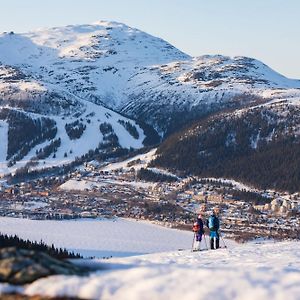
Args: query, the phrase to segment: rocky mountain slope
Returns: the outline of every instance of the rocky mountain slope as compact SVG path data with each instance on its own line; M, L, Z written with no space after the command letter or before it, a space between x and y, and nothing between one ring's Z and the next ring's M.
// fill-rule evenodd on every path
M216 56L203 56L185 61L175 62L163 65L149 67L138 73L131 79L128 91L128 102L121 110L135 118L145 118L163 135L171 133L186 124L215 112L225 109L231 109L266 102L279 97L279 94L294 93L299 95L300 81L288 79L274 71L260 61L245 57L237 57L231 58L220 55Z
M38 30L24 34L6 33L0 34L0 129L2 141L0 148L0 174L13 172L22 167L32 169L64 164L83 156L92 151L101 151L108 148L139 148L149 143L149 131L153 133L152 126L163 138L192 122L220 111L251 106L273 100L299 97L300 81L287 79L257 60L243 57L206 56L191 58L165 41L120 23L101 21L90 25L78 25ZM151 126L146 128L144 122Z

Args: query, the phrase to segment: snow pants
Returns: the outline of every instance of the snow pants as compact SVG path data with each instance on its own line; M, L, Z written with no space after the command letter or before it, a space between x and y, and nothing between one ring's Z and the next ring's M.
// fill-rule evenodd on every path
M210 231L210 245L211 249L218 249L219 247L219 235L218 231Z
M202 240L202 232L197 232L196 235L196 240L197 242L201 242Z

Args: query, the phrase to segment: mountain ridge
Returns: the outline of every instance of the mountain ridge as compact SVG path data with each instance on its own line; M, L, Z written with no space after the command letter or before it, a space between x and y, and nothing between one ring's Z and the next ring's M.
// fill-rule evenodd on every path
M221 112L196 122L192 126L188 127L166 139L159 147L157 151L157 157L149 166L160 167L182 175L197 175L201 177L216 177L233 179L264 189L271 189L291 192L292 193L299 192L300 176L300 151L300 97L287 100L280 100L228 112Z
M193 58L179 50L167 42L139 30L117 22L99 21L92 24L63 26L37 30L22 34L6 33L0 34L0 92L1 132L8 143L3 143L1 150L1 172L17 171L8 166L22 166L33 159L40 169L48 165L50 159L44 156L52 149L52 163L57 165L65 162L65 155L70 156L69 161L95 150L105 135L109 135L112 145L116 146L115 142L126 149L142 147L146 136L142 123L155 135L152 127L164 138L193 122L222 111L238 109L281 99L297 98L300 94L300 81L286 78L255 59L240 57L213 56L209 55ZM32 136L31 140L24 136L20 140L19 145L11 146L18 130L25 126L29 126L38 132L36 138ZM55 125L50 136L33 115L38 113L39 119ZM79 141L85 141L87 148L79 152L74 149ZM98 127L103 123L109 123L112 128L103 125L110 133L101 133ZM90 134L97 137L94 141ZM125 134L127 142L123 142ZM119 129L127 126L124 131Z

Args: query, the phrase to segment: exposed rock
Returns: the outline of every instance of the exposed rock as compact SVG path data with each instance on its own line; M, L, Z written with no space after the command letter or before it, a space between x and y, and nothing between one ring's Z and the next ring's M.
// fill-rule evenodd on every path
M80 300L79 298L67 297L57 297L53 298L44 296L30 296L15 294L8 294L6 295L0 295L0 300Z
M43 277L60 274L65 275L84 275L88 270L74 265L69 262L57 260L42 252L32 250L18 249L13 247L11 248L4 248L0 250L0 282L5 282L13 284L20 285L32 282L37 279Z

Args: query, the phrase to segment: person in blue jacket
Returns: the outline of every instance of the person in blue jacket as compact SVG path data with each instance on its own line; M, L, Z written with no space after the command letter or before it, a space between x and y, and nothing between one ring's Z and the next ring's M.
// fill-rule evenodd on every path
M220 238L219 233L220 222L218 216L217 217L218 211L217 209L214 209L212 214L207 220L206 224L210 231L210 245L211 249L218 249L220 244L219 242Z

